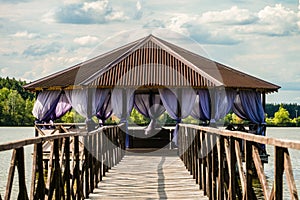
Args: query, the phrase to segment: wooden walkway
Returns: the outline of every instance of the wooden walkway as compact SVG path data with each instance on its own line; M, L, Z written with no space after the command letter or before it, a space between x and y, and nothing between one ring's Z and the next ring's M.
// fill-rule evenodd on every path
M127 152L125 156L121 162L110 170L103 179L103 181L99 183L97 188L89 196L90 199L143 199L147 200L156 199L207 199L199 189L199 187L188 171L186 169L183 163L177 155L177 151L164 149L166 150L154 151L148 154L144 151Z

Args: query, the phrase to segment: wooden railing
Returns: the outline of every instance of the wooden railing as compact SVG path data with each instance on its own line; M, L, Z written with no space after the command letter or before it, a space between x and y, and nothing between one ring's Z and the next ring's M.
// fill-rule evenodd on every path
M211 199L248 199L250 200L258 198L253 189L253 180L254 174L259 180L263 193L264 199L283 199L283 174L285 173L290 195L290 199L299 199L298 195L292 169L291 158L289 154L289 149L295 149L300 150L300 142L276 139L237 131L222 130L214 128L191 125L180 124L179 133L179 154L187 168L196 180L196 182L206 195ZM274 158L274 181L271 189L269 188L263 165L261 161L259 153L261 144L270 145L274 146L275 151ZM244 148L244 153L240 151Z
M125 135L118 126L106 126L90 132L82 131L71 132L65 128L63 124L55 124L53 134L17 141L0 145L0 152L8 150L13 150L12 155L4 198L6 200L11 198L13 182L15 175L15 167L18 171L18 182L19 188L17 197L22 200L31 199L83 199L88 197L108 170L119 162L124 155L125 141ZM31 187L26 189L25 176L25 171L29 171L25 168L24 151L24 147L29 145L34 145L32 157L32 170ZM43 131L36 125L36 131L43 135ZM47 154L45 148L48 144L49 150ZM0 200L2 199L0 193Z

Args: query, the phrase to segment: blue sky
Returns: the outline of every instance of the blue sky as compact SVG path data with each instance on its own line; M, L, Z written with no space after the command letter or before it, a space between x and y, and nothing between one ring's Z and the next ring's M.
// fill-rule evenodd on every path
M140 0L123 1L119 0L55 0L51 1L39 0L0 0L0 76L4 77L8 76L29 81L42 77L75 64L112 48L143 37L147 33L155 33L166 30L177 34L167 34L175 42L187 48L206 54L209 58L281 86L279 93L275 93L267 96L267 103L300 103L300 11L299 2L295 0L278 1L274 0L254 0L250 1L240 0L223 0L219 1L203 0L176 1ZM198 43L198 48L194 49L184 41L179 41L178 34Z

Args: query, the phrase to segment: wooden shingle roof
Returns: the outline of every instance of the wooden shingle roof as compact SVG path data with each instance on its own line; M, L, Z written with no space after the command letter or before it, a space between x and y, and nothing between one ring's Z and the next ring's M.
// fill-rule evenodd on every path
M254 89L269 92L277 91L280 87L271 83L244 73L191 52L187 50L151 35L146 37L84 62L78 64L72 67L25 85L24 88L29 90L54 89L60 89L78 87L106 87L111 88L116 86L125 87L148 87L152 88L163 87L185 87L202 88L220 86L241 89Z

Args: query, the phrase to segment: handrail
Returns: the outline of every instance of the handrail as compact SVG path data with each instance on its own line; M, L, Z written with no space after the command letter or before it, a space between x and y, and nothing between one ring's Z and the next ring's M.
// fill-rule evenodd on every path
M12 189L15 173L15 168L17 168L19 177L18 182L19 188L18 199L81 199L88 198L90 194L98 183L109 169L118 163L124 155L125 143L125 134L119 126L105 126L93 131L89 132L85 130L74 132L69 132L63 125L69 126L75 124L63 124L50 124L55 128L51 135L47 135L0 144L0 152L9 150L13 150L7 181L6 190L3 198L7 200L11 198ZM31 187L27 191L25 180L25 171L24 146L34 145L34 149L32 155L32 168ZM40 128L48 125L46 124L35 125L36 133L45 134ZM43 148L48 145L51 148L45 152ZM2 200L1 193L0 200Z
M180 124L178 134L178 143L179 155L196 182L206 195L211 199L237 199L257 199L257 194L255 194L253 186L253 180L255 173L261 185L264 198L268 200L275 199L283 199L283 174L285 173L288 187L291 199L299 199L292 167L291 158L289 154L289 149L293 149L300 150L300 141L284 140L266 137L238 131L221 130L216 128L185 124ZM274 146L275 151L274 156L274 179L271 191L268 186L268 182L266 177L261 156L267 156L263 149L261 148L261 144Z
M239 131L235 131L223 130L210 127L201 126L189 124L179 124L185 127L186 127L204 131L228 137L234 137L240 139L263 144L281 147L284 148L289 148L293 149L300 150L300 141L291 140L283 139L272 138L265 136L257 135Z

